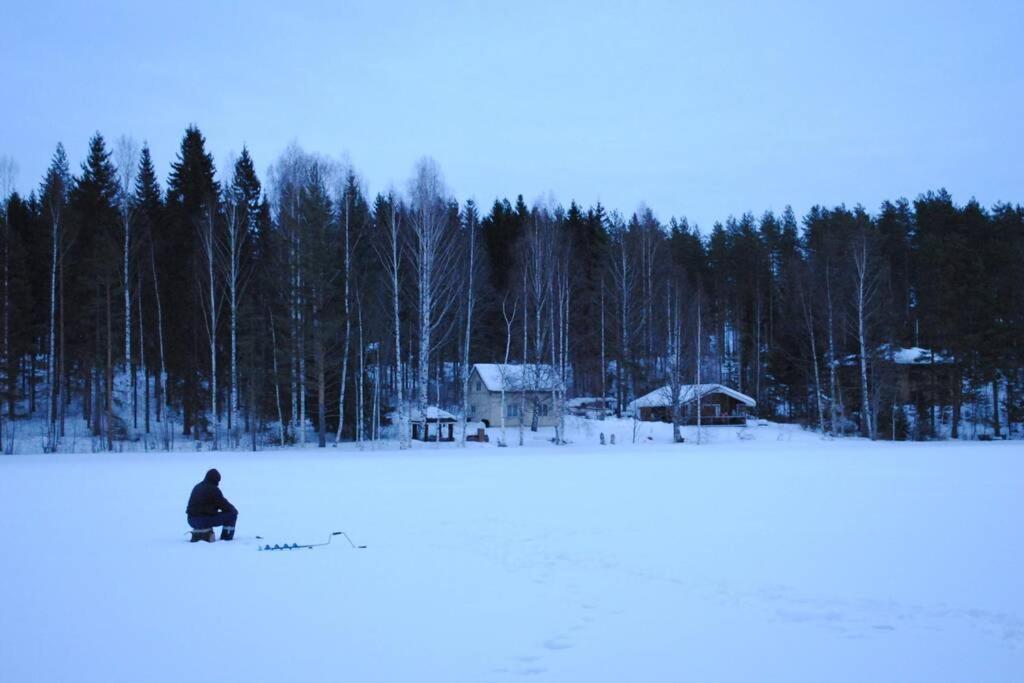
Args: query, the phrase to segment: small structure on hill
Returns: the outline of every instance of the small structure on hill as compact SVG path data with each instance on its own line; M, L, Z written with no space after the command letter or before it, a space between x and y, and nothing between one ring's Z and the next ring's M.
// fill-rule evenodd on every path
M448 412L435 406L428 406L425 411L414 410L410 418L413 439L424 441L443 441L447 442L454 441L454 427L456 420L455 416Z
M697 425L697 406L699 397L701 423L707 425L744 425L746 420L748 409L756 407L756 401L751 397L721 384L679 385L680 423L686 425ZM633 401L628 405L627 412L642 421L653 421L672 422L673 393L670 385L655 390Z
M568 413L575 416L584 417L594 419L614 414L615 410L615 397L604 398L598 397L576 397L566 401L566 408Z
M553 407L553 394L559 380L551 364L474 364L470 377L469 390L469 419L482 422L491 427L500 425L502 416L501 392L504 386L505 398L505 425L517 425L521 422L531 426L535 417L539 427L555 426L559 419Z
M466 441L473 442L489 442L489 438L486 432L486 427L483 422L469 422L466 427Z
M871 363L878 376L873 380L890 388L887 392L893 399L889 402L903 405L952 405L954 401L953 395L958 379L954 359L932 350L918 347L903 347L881 344L871 358ZM841 386L847 388L850 395L847 403L853 405L858 403L859 381L859 357L854 354L836 361L839 370Z

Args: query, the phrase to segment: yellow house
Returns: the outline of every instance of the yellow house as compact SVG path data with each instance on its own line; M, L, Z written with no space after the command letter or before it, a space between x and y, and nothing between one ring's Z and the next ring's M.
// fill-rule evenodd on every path
M468 393L469 419L483 422L490 427L500 426L502 413L502 386L505 392L505 425L509 426L521 424L532 425L535 416L538 426L556 426L557 418L553 403L553 391L557 386L558 378L552 367L544 364L475 364L471 372Z

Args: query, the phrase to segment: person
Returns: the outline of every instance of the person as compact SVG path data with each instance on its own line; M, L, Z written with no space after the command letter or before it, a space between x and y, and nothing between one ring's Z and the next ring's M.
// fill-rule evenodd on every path
M233 540L238 511L224 496L219 487L222 475L215 469L210 469L202 481L193 488L188 503L186 511L188 523L192 529L191 542L203 541L212 542L216 539L213 527L222 526L220 540Z

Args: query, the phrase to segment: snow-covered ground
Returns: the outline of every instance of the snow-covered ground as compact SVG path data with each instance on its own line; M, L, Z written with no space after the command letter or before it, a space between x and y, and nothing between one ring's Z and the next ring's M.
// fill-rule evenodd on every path
M644 426L633 446L630 423L576 423L570 446L556 447L528 438L529 448L419 444L412 452L353 449L0 457L0 682L20 682L503 681L526 675L552 681L1024 681L1024 447L1019 443L870 443L859 440L825 441L795 428L751 427L743 440L734 427L709 430L710 445L667 444L667 425ZM225 493L241 510L237 542L186 543L184 508L189 489L211 465L220 469ZM255 533L272 543L320 541L338 529L369 548L355 551L340 538L326 548L259 553ZM617 446L598 446L601 429L616 433Z

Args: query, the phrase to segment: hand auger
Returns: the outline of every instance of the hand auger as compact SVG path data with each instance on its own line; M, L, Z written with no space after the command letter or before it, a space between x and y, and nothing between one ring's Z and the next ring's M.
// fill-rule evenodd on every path
M272 546L268 544L258 547L258 550L263 551L288 550L319 547L329 545L334 536L343 536L348 542L353 549L366 549L367 545L356 545L346 533L342 531L335 531L328 536L326 541L322 543L306 544L296 544L296 543L280 545L276 544Z

